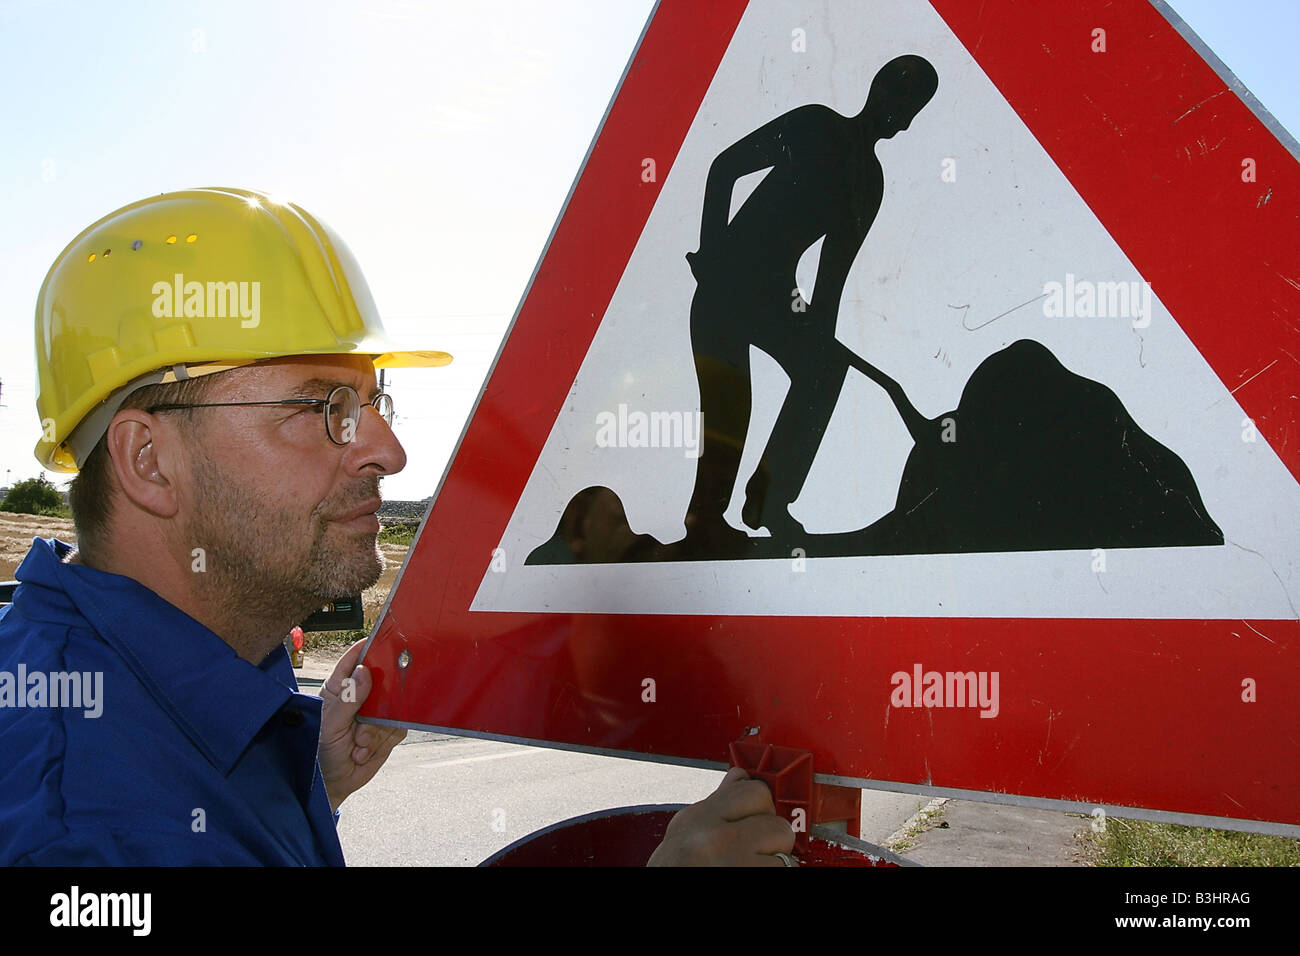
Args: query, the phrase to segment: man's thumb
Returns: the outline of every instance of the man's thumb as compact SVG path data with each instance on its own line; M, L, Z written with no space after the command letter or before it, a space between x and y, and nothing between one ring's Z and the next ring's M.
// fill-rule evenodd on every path
M729 768L718 788L720 788L733 781L749 778L748 772L739 766Z
M326 685L326 689L334 700L328 702L329 721L349 725L369 694L372 684L372 680L367 668L358 663L349 676L342 678L337 689Z

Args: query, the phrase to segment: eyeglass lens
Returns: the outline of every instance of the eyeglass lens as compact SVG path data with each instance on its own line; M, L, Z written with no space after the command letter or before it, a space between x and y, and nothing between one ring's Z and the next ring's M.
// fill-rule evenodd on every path
M328 398L327 430L332 441L338 444L346 444L354 440L362 406L358 393L351 386L340 386L331 392ZM381 394L372 405L390 427L393 419L393 407L392 400L387 394Z

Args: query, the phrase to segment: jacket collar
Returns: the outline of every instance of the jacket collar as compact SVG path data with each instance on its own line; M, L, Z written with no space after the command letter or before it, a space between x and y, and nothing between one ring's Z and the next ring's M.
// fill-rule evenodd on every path
M257 667L243 660L219 636L132 578L63 562L74 547L57 539L37 539L14 575L21 582L13 601L28 618L76 624L79 617L117 653L150 694L222 774L228 774L259 730L297 691L284 647L279 647ZM105 709L112 708L112 686L105 686Z

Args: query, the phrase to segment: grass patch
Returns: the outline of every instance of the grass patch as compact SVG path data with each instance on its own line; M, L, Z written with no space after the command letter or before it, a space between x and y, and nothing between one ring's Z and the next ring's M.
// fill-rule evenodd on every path
M1094 864L1101 866L1136 867L1231 866L1300 866L1300 840L1256 834L1107 817L1104 831L1086 833L1085 840L1095 848Z
M416 522L410 524L401 523L382 526L377 538L380 543L408 546L412 544L418 526Z
M947 828L948 824L941 819L946 811L946 802L930 809L921 808L918 802L919 809L902 834L884 843L885 848L898 854L917 847L917 837L925 831L936 828Z

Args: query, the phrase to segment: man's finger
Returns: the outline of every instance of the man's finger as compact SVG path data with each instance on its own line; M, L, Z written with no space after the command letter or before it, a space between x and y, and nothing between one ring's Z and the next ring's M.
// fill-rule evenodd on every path
M355 695L351 693L341 696L340 691L331 689L327 686L322 686L322 698L323 702L320 741L322 745L337 743L353 735L354 719L359 709L362 696L359 690L360 681L352 677L358 689Z
M365 723L358 723L354 735L354 742L356 746L373 752L381 749L388 744L389 740L396 735L400 734L399 739L405 737L405 729L392 728L384 726Z
M374 760L380 764L384 763L394 748L406 738L407 732L405 728L384 728L385 732L377 736L369 736L365 744L354 750L353 757L355 764L362 765ZM371 725L362 725L378 729Z
M732 766L726 773L716 789L720 789L725 785L734 780L748 779L749 773L741 767L737 766Z
M337 742L353 733L354 719L371 691L373 681L366 666L354 663L360 655L365 642L357 642L345 653L322 688L323 709L322 716L321 739L323 743ZM353 665L350 671L345 669L349 664Z
M775 807L770 789L762 780L744 778L724 782L713 795L706 799L722 819L729 821L740 820L753 815L775 813Z
M795 832L788 821L774 814L753 816L734 822L734 826L744 833L744 846L751 847L758 856L771 856L776 865L784 865L774 854L792 852L795 842ZM769 865L767 860L762 860L763 865Z
M327 692L341 699L344 687L344 678L353 677L366 642L364 639L354 643L338 662L330 676L322 687L322 693Z

